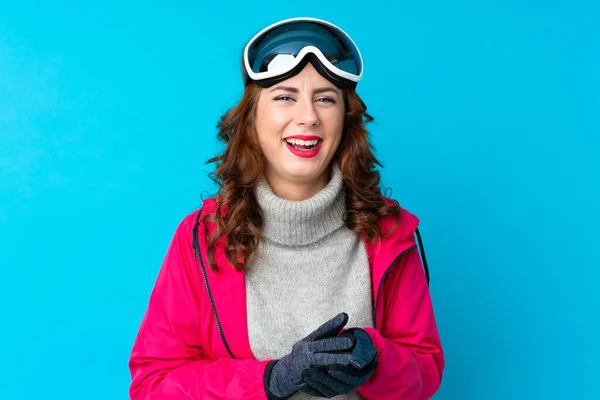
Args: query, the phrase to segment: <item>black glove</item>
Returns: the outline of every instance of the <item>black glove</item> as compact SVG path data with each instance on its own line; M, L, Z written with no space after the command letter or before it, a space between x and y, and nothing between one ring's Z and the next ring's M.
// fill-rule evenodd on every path
M351 338L354 344L351 350L351 355L350 366L340 365L318 366L314 366L304 371L302 375L304 381L307 385L299 390L313 396L330 398L342 394L348 394L364 384L370 377L377 367L377 359L378 353L370 337L363 329L357 328L352 328L338 336Z
M265 370L264 383L267 398L276 400L290 396L306 385L302 378L302 372L312 366L324 366L334 364L349 365L352 360L352 354L349 350L354 346L354 342L350 336L337 336L348 321L348 314L341 313L318 328L305 338L294 344L291 353L278 360L271 361Z

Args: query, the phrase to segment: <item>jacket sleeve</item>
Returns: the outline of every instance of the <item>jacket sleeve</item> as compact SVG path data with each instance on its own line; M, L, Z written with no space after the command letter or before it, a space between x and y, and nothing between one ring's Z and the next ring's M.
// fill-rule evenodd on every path
M369 400L389 399L416 400L429 399L439 388L444 367L444 356L434 315L429 289L417 247L404 255L392 269L384 283L384 320L380 331L373 328L366 328L379 353L379 365L369 380L356 391Z
M227 358L212 360L205 359L200 340L201 321L199 317L201 297L205 295L200 289L203 282L201 272L193 263L190 222L189 218L179 225L167 252L153 289L130 355L129 366L132 380L129 392L130 400L168 400L233 399L266 399L263 384L264 371L269 361L243 360Z

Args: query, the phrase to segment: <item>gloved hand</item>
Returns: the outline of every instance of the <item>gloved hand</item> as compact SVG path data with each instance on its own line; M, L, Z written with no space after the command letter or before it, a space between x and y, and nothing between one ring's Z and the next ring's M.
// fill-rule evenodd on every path
M351 355L350 366L339 365L319 366L314 366L304 371L302 375L304 382L308 385L300 389L300 390L313 396L330 398L342 394L348 394L364 384L370 377L377 367L377 361L378 353L370 337L363 329L357 328L352 328L339 335L339 337L348 337L355 343L351 349Z
M352 354L349 350L354 345L354 341L348 336L337 336L348 321L348 314L342 312L322 325L306 337L293 345L291 353L278 360L274 360L269 363L265 371L264 380L265 391L269 400L278 400L290 396L306 385L302 378L302 372L312 366L324 366L333 364L350 365Z

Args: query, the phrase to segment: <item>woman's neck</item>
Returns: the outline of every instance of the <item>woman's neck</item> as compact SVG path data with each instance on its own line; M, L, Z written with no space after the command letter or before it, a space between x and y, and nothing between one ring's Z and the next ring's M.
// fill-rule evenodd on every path
M311 181L300 181L296 182L285 179L279 175L269 170L265 173L265 177L273 193L279 198L291 201L302 201L311 198L321 191L327 184L330 178L329 168L316 179Z

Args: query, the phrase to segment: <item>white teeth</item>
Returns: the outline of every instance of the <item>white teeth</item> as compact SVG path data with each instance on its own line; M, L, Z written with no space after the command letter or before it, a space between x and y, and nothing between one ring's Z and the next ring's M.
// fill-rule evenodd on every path
M308 146L313 146L317 145L318 141L319 140L311 140L307 141L298 139L285 139L288 143L293 145Z

